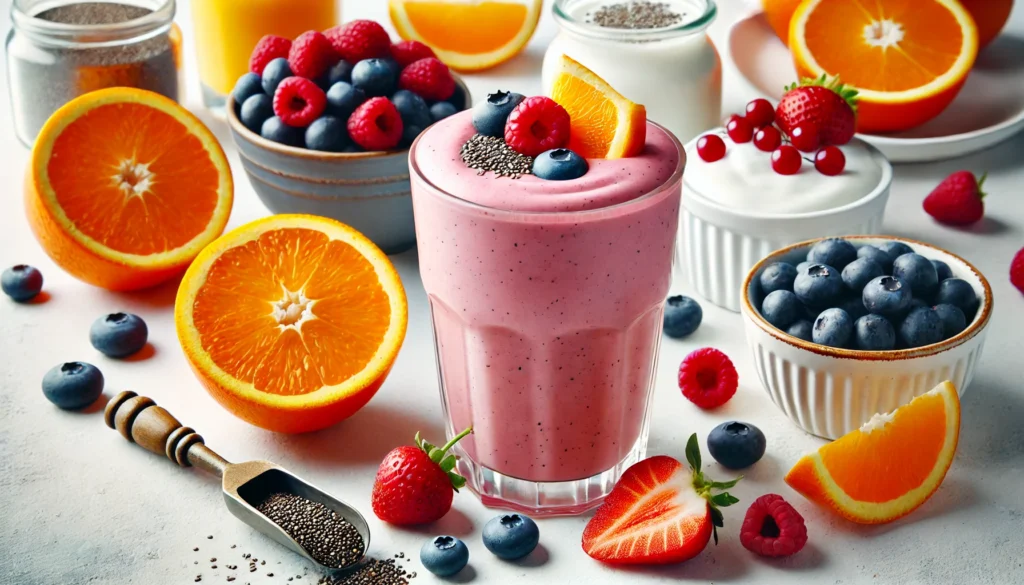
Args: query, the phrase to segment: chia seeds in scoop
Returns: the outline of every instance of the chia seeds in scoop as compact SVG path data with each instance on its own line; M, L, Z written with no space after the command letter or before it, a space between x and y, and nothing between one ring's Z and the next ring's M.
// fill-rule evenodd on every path
M286 493L275 493L258 506L257 510L283 529L317 561L327 567L344 568L353 565L362 558L365 548L362 538L356 528L349 522L332 510L320 503L309 500L297 495Z

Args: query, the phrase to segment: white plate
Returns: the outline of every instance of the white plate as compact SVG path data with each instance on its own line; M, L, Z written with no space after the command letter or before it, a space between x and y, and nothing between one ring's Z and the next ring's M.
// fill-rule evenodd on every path
M1024 38L1005 33L981 53L962 91L946 111L924 125L904 132L887 135L857 135L880 150L893 162L913 162L942 160L982 150L1008 138L1024 128L1024 59ZM797 78L789 51L774 33L761 12L756 12L736 22L729 31L728 50L741 76L764 96L777 101L782 95L784 86Z

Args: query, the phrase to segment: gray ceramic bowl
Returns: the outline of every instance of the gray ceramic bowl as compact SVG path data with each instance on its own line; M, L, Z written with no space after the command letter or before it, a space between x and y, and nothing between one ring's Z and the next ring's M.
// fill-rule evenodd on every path
M351 226L365 235L387 254L395 254L409 249L415 245L415 235L409 178L408 149L358 153L328 153L287 146L265 139L245 127L237 117L233 100L228 103L227 116L231 132L250 183L266 207L273 213L304 213L332 218ZM456 81L466 97L466 109L471 106L470 92L462 80L456 75Z

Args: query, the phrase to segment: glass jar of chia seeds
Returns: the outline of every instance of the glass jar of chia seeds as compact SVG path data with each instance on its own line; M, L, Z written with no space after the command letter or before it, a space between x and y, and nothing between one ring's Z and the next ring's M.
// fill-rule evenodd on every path
M118 0L114 2L86 2L71 0L14 0L11 9L12 29L6 40L8 83L17 137L27 146L31 146L46 120L63 105L81 95L104 88L119 86L135 87L156 92L177 101L179 97L181 52L180 31L173 22L176 9L175 0Z

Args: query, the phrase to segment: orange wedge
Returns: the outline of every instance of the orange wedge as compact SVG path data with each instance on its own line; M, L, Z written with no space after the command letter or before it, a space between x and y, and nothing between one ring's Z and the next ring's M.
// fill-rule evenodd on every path
M643 150L646 139L646 111L644 106L633 103L621 95L600 77L570 57L563 55L553 78L549 96L566 109L571 119L570 148L585 158L606 158L611 159L635 156Z
M817 452L802 457L784 478L787 483L807 498L854 522L866 524L877 524L891 522L912 512L929 499L943 481L955 455L960 428L960 404L956 388L947 381L891 413L876 415L861 428L823 446Z
M416 40L430 46L441 60L453 69L466 72L477 71L493 67L512 58L526 46L536 29L543 8L543 0L388 0L391 20L401 37L407 40Z
M224 231L233 202L233 183L229 165L215 136L194 116L173 100L145 90L118 87L85 94L56 111L40 131L33 149L25 183L26 214L31 227L45 251L64 270L83 281L112 290L132 290L152 286L182 273L199 252Z
M352 415L372 398L390 371L408 326L406 297L400 279L386 255L358 231L333 220L305 215L276 215L251 223L228 233L203 250L184 276L176 298L175 319L179 340L188 361L206 389L223 407L250 423L273 431L293 433L323 429Z
M793 16L789 31L789 45L800 77L816 78L825 73L839 76L843 82L859 91L858 131L880 133L905 130L924 123L941 113L959 93L975 60L978 49L978 32L970 13L956 0L807 0L800 4Z

